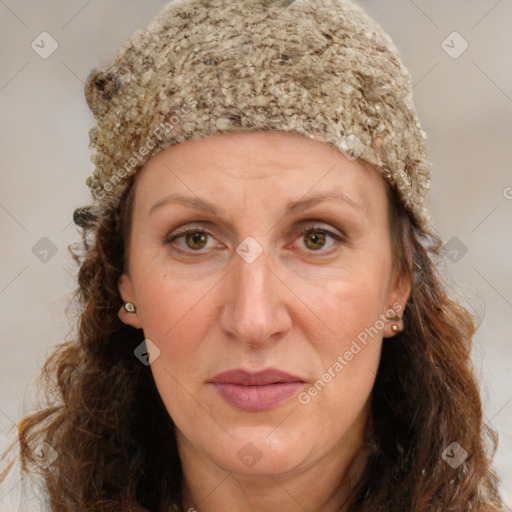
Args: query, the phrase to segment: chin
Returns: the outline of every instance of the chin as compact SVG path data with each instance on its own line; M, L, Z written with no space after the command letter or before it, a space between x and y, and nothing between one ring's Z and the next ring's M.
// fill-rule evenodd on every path
M255 426L235 429L231 436L226 433L223 439L215 439L215 446L204 446L205 451L210 452L212 458L217 465L230 472L246 475L257 475L270 473L274 475L287 473L305 464L314 452L313 448L314 440L308 439L304 429L298 429L296 424L292 430L284 428L280 429L266 425L259 427ZM315 429L309 429L311 433ZM209 439L210 444L213 439Z

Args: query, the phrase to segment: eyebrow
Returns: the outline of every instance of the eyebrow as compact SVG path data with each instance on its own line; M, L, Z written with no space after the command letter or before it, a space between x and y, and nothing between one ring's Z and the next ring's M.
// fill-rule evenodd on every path
M334 200L348 205L357 210L361 213L366 214L366 209L340 190L332 190L311 195L309 198L288 202L285 207L285 215L301 212L310 208L326 200ZM156 202L149 210L149 216L156 210L165 205L172 204L179 204L199 211L212 213L217 216L221 213L216 205L207 200L202 198L177 194L169 194Z

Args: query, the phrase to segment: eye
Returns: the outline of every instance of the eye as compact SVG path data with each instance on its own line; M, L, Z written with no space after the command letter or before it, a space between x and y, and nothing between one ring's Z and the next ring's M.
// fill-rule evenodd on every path
M314 252L327 252L320 250L325 248L326 240L330 238L335 241L327 248L333 247L333 246L344 242L344 238L341 236L321 226L315 225L313 226L307 226L297 233L302 239L306 247Z
M189 226L172 235L165 243L170 244L175 241L179 239L183 239L186 245L178 248L181 250L193 249L191 250L197 252L205 247L209 237L212 234L201 227Z
M171 244L182 238L186 246L177 244L179 251L186 252L206 252L201 250L207 248L208 238L213 236L210 232L199 226L188 226L173 234L166 240L165 244ZM312 252L328 252L323 250L326 246L326 242L330 237L333 242L326 248L345 242L344 238L338 234L321 226L315 225L304 226L297 234L297 237L303 237L304 245Z

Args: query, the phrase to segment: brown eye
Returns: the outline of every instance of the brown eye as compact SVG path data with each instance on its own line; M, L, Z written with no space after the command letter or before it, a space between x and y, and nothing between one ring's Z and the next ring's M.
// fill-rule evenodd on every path
M325 233L318 230L311 230L305 233L304 238L306 244L308 248L312 249L317 250L321 248L325 245L326 237ZM309 240L312 244L307 244Z
M186 243L189 248L197 250L197 249L201 249L206 245L207 241L208 234L204 232L198 231L193 232L189 232L184 235L184 239Z
M170 244L180 239L184 239L184 244L176 244L181 252L199 252L204 249L208 242L208 237L211 237L211 234L201 228L188 227L170 237L165 243Z
M322 227L314 226L308 226L299 233L303 242L305 247L311 252L328 253L328 249L341 243L345 242L345 239L341 236L329 230ZM333 242L329 245L325 245L329 237Z

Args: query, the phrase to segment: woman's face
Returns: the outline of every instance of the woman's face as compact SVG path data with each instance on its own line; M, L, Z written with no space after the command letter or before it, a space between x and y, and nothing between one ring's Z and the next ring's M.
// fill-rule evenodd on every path
M204 464L240 474L276 474L305 470L321 461L325 469L347 459L360 444L371 391L376 376L383 337L394 336L387 315L401 312L411 288L404 276L391 276L391 251L386 189L382 177L367 164L349 160L330 146L316 140L280 132L248 132L225 134L179 144L159 153L146 164L137 177L127 272L118 282L122 298L137 305L136 313L119 312L124 323L143 329L152 361L150 367L163 402L174 422L181 457L201 459Z

